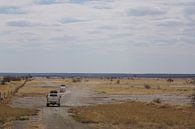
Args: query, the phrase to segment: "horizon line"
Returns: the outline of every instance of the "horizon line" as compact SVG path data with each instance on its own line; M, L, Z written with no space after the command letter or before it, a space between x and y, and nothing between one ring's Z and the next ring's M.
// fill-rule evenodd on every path
M190 75L195 74L195 73L130 73L116 72L0 72L0 74L170 74L168 75L174 74L178 74L182 75L183 74Z

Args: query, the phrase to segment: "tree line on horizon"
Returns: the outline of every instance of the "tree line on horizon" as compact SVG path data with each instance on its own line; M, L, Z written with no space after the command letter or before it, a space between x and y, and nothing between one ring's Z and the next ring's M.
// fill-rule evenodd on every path
M4 85L9 82L14 81L28 80L29 79L33 77L30 75L26 76L14 76L16 77L12 76L5 76L0 80L0 84L3 85Z

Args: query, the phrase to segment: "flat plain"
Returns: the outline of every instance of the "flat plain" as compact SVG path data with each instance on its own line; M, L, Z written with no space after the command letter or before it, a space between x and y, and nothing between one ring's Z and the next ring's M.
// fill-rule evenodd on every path
M10 96L10 100L6 103L1 103L0 108L2 109L0 113L1 118L6 115L6 119L1 119L1 128L24 129L102 129L170 129L191 129L195 128L195 109L192 104L191 96L195 91L195 83L194 79L188 78L174 78L170 79L166 78L62 78L52 77L48 78L40 77L34 77L21 88L18 91L14 96ZM66 92L62 94L61 103L61 107L46 107L46 94L51 90L59 90L61 84L66 85ZM13 89L22 83L23 81L16 82L15 81L7 83L6 85L0 85L0 91L3 92L7 90ZM21 112L15 114L11 112Z

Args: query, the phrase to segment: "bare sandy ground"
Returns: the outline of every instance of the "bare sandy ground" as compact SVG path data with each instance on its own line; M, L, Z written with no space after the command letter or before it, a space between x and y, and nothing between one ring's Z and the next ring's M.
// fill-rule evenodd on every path
M44 97L15 97L12 101L12 105L18 107L37 108L40 110L39 115L31 118L29 121L18 121L14 122L14 124L13 129L24 129L33 128L28 126L30 125L31 126L34 124L38 124L41 126L37 126L34 128L53 129L87 129L91 128L87 126L87 125L79 123L72 119L72 118L68 112L69 106L74 106L83 105L85 100L86 94L88 94L88 91L84 92L78 88L72 87L67 90L67 91L63 96L61 100L61 107L46 107L46 98ZM79 90L74 90L77 89Z
M191 101L190 100L187 96L169 95L164 94L146 95L112 95L100 94L96 93L94 89L89 87L82 86L83 85L73 85L69 87L68 87L61 100L61 107L46 107L46 98L44 97L14 97L12 100L11 105L15 107L34 108L39 109L40 111L38 115L32 117L28 120L21 121L14 121L12 129L90 129L95 128L91 125L82 123L79 123L72 119L71 114L68 113L68 109L72 106L77 106L90 105L107 103L111 103L117 101L121 101L132 100L149 102L154 100L155 98L159 98L161 99L163 103L168 103L177 105L180 104L187 104ZM51 86L53 84L49 84L49 82L44 82ZM45 81L47 80L42 80Z

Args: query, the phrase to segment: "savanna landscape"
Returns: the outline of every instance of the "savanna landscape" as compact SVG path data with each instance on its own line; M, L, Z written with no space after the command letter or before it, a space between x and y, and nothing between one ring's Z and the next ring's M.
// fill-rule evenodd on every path
M195 129L195 0L0 0L0 129Z
M32 77L30 78L24 78L20 80L7 82L0 85L0 92L3 93L13 92L13 93L1 100L0 109L0 114L1 128L6 129L54 129L52 128L60 129L64 128L71 129L149 129L191 129L195 128L195 110L194 106L195 80L192 78L140 78L134 77L130 78L124 77L119 78L113 77L98 78L80 77L73 77L69 78L61 77ZM61 107L46 107L46 96L51 90L55 90L59 91L60 85L66 85L66 91L62 94L61 103ZM14 92L15 88L18 91Z

